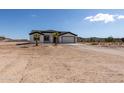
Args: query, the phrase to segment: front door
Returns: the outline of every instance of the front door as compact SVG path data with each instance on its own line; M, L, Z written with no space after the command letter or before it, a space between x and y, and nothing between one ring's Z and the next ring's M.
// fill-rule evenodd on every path
M55 37L53 37L53 43L59 43L59 39Z
M56 41L56 37L53 37L53 43L57 42Z

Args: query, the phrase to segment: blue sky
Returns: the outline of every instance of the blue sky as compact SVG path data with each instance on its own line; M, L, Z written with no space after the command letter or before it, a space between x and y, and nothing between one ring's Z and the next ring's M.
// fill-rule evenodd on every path
M101 10L89 9L91 10L86 9L74 10L75 9L67 10L61 10L57 9L55 10L51 9L47 10L41 9L37 10L33 9L27 10L19 10L17 9L3 10L1 8L0 13L0 35L5 36L11 38L27 38L27 40L29 36L28 35L30 31L35 29L40 30L45 30L52 29L62 31L70 31L76 34L78 34L78 36L85 37L106 37L110 36L117 37L124 37L124 10L109 10L103 9L105 10Z

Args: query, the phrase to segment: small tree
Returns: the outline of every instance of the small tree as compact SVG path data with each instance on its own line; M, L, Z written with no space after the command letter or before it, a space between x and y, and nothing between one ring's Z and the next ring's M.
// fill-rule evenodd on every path
M35 33L34 36L34 38L36 46L38 46L38 42L40 39L40 34L39 33Z
M114 42L114 38L113 37L109 37L104 40L107 42Z
M124 42L124 38L121 38L122 42Z
M95 37L91 37L90 40L90 42L95 42L96 40L96 38Z
M0 40L2 40L7 39L3 36L0 36Z
M54 42L56 46L58 43L58 39L60 34L58 32L54 32L53 35L54 39L55 37L55 42Z

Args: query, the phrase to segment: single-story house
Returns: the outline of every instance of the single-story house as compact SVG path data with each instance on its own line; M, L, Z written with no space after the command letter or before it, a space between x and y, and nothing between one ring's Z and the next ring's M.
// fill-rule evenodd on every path
M42 43L54 43L55 41L55 36L54 38L53 33L57 32L58 34L59 32L58 43L76 43L77 41L77 35L71 32L60 31L52 30L32 30L30 34L29 32L30 37L30 41L33 43L35 43L35 37L34 36L37 32L39 35L39 41L37 42Z

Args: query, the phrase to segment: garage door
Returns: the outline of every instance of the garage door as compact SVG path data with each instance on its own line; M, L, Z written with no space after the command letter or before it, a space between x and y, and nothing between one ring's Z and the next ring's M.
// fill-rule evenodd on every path
M75 41L75 37L71 36L63 36L62 38L62 42L65 43L74 43Z

